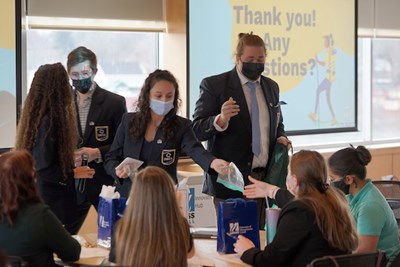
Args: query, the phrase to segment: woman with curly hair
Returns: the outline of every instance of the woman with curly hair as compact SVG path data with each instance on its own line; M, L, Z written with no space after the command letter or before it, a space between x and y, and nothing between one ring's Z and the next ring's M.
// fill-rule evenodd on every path
M77 215L76 196L74 178L93 178L94 170L86 166L74 168L74 151L77 146L77 123L72 91L67 72L61 63L41 65L36 72L26 99L18 126L15 149L25 149L31 152L36 162L37 180L40 195L44 201L73 235L77 232L71 227Z
M177 184L177 164L179 156L183 151L188 155L207 172L214 172L223 173L227 172L227 162L215 157L203 147L201 143L197 141L192 130L190 120L184 118L177 115L180 104L179 91L178 83L173 75L167 70L156 70L147 77L140 93L137 105L137 111L134 113L127 113L123 117L110 150L106 155L105 162L105 167L108 173L113 176L116 181L118 191L124 196L128 195L131 185L129 177L129 170L125 169L114 169L120 164L124 158L129 157L143 161L142 168L151 165L160 167L167 171Z
M63 227L52 211L43 203L38 194L35 182L36 176L33 159L29 152L25 150L17 150L0 154L0 250L11 256L19 256L31 266L55 266L53 253L56 253L61 260L66 261L76 261L79 257L81 249L80 245Z

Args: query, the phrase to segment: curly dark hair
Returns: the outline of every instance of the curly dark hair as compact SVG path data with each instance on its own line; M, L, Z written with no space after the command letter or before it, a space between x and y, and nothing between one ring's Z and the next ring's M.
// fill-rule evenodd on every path
M36 72L33 79L29 93L25 101L21 117L18 124L15 149L25 149L31 152L38 141L37 137L41 122L45 119L49 121L49 126L45 134L45 138L53 138L55 145L56 156L61 167L64 181L68 177L68 173L73 166L73 154L76 147L78 138L77 129L76 114L72 90L67 72L61 63L42 65Z
M36 186L35 179L34 161L30 153L25 150L16 150L14 151L6 152L0 155L0 222L6 220L11 227L15 220L18 210L24 205L28 203L34 203L41 202Z
M151 73L149 75L146 79L140 93L137 103L136 112L133 116L129 128L129 132L133 139L137 140L143 137L145 134L147 126L151 119L150 98L150 91L157 82L162 81L167 81L173 84L175 90L174 101L173 99L174 108L170 111L165 116L158 129L162 129L164 133L162 137L165 140L169 140L173 138L178 128L178 121L176 115L181 103L181 99L179 97L179 87L176 79L170 72L166 70L162 70L158 69Z

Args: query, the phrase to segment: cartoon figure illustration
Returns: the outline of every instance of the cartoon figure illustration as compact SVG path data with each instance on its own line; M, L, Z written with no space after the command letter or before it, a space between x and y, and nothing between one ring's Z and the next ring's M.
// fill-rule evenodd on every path
M333 45L334 45L332 34L323 36L324 40L324 46L325 48L323 52L323 60L319 60L317 54L315 58L317 63L318 64L326 69L326 75L320 84L319 82L318 73L318 68L317 71L317 84L319 84L317 88L316 95L316 99L314 112L311 112L309 115L311 119L315 122L320 121L318 116L319 108L319 101L320 95L324 90L326 93L326 97L328 106L332 117L330 121L330 125L336 125L337 122L331 101L331 90L333 82L336 80L336 54L337 52Z

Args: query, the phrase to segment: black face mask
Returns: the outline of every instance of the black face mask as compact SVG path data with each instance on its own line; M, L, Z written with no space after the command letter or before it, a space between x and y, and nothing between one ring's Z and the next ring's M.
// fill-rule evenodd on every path
M242 72L244 76L253 81L257 80L260 76L264 70L264 63L252 63L242 62Z
M92 85L92 82L91 77L87 77L89 78L78 80L72 80L72 83L75 89L79 91L80 93L85 94L88 92Z
M348 185L344 182L344 178L339 181L332 182L331 184L335 187L340 190L345 194L349 194L349 191L350 185Z

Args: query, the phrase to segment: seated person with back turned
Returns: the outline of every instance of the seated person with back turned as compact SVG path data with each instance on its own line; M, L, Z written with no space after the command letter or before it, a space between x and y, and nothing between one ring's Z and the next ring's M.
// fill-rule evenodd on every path
M115 169L127 156L144 162L141 167L151 166L157 166L167 171L177 184L177 166L179 157L183 151L195 161L204 171L217 174L217 172L224 174L228 171L227 167L229 163L212 155L209 151L205 150L201 143L196 138L192 130L190 120L177 115L180 103L178 83L174 76L167 70L156 70L146 78L140 93L137 105L137 112L124 114L122 120L110 149L105 158L105 166L107 173L113 176L116 182L117 191L121 193L121 196L127 196L131 185L131 180L127 179L129 172L125 169Z
M34 167L34 162L32 156L25 150L10 151L0 155L0 250L11 256L18 256L28 263L30 267L56 266L53 258L53 252L63 261L75 261L79 259L81 248L80 244L64 229L60 222L50 209L43 203L38 194L35 182L36 173Z
M328 170L332 185L336 187L344 192L350 205L351 212L356 222L357 231L359 236L358 246L353 252L360 253L374 252L378 250L385 252L390 266L400 266L400 244L398 234L398 228L396 220L392 211L386 200L380 192L372 183L370 179L366 179L367 170L366 166L371 160L371 154L363 145L356 148L352 147L345 148L338 151L331 155L328 160ZM282 207L294 197L288 191L266 183L251 179L254 184L250 185L245 189L245 193L248 198L262 197L266 196L276 199L278 206Z
M289 191L295 196L294 200L287 203L282 209L278 221L276 234L272 242L262 251L254 247L253 243L247 238L240 236L234 246L236 251L244 262L254 266L279 266L290 267L305 266L314 259L328 255L350 254L357 246L357 234L352 216L343 193L338 190L327 185L327 169L323 156L317 152L303 150L294 154L291 160L286 183ZM246 186L244 193L246 197L266 197L265 190L260 190L258 185L267 184L249 177L251 182L256 182L255 186L251 185Z
M179 207L180 199L179 191L177 191L169 174L161 168L153 166L149 166L139 172L136 176L131 187L130 196L123 218L119 221L115 231L115 252L117 265L122 266L171 267L180 267L187 266L187 258L194 256L194 250L193 241L191 237L188 223ZM109 260L114 261L114 247L112 247Z

